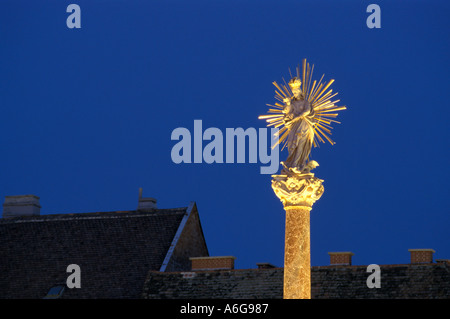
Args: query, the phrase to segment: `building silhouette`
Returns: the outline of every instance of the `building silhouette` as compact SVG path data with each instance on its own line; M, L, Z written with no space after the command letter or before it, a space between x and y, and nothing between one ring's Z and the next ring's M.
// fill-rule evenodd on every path
M234 256L209 256L196 204L192 202L186 208L160 209L153 198L143 198L140 192L137 210L126 211L40 215L39 197L32 195L6 196L0 221L0 299L43 298L84 299L112 298L129 299L195 299L199 298L240 299L281 299L283 295L283 269L268 263L258 263L254 269L234 269ZM330 252L330 265L312 267L312 299L369 298L380 299L441 298L450 299L450 261L443 259L433 260L433 249L411 249L411 264L380 265L380 288L369 288L367 284L368 275L367 265L352 265L352 252ZM79 265L81 272L81 288L68 288L65 283L69 275L67 268L71 264Z

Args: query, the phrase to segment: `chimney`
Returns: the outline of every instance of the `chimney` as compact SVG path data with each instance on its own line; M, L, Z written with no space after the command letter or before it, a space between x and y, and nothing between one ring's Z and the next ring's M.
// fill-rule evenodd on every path
M259 270L260 269L268 269L275 268L277 267L270 263L258 263L256 264Z
M157 207L156 204L157 200L149 197L145 198L142 197L142 188L139 188L139 193L138 206L137 210L140 211L146 212L147 211L151 211L158 208Z
M352 256L355 254L351 252L328 252L328 253L330 256L330 265L348 265L348 266L352 265Z
M432 249L408 249L408 250L411 254L411 264L426 263L432 263L433 261L433 253L435 253L436 252Z
M39 197L34 195L18 195L14 196L5 196L5 200L3 206L3 218L15 217L24 216L31 216L40 215L40 209L41 207L39 203Z
M234 260L237 259L233 256L220 256L216 257L190 257L191 262L193 271L198 270L223 270L225 269L230 270L234 269Z

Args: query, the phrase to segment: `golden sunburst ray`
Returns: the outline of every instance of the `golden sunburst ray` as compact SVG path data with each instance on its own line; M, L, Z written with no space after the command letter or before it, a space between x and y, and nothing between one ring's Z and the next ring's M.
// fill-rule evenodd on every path
M334 79L323 82L324 75L317 81L312 81L312 76L314 69L314 65L310 65L304 58L302 65L302 74L300 74L300 66L296 66L296 76L293 78L289 68L289 72L291 79L287 84L283 77L284 84L278 84L275 80L272 84L276 87L275 94L275 99L279 101L273 104L266 104L270 107L267 115L261 115L258 119L263 119L267 121L268 125L280 128L277 135L279 137L277 142L273 147L278 144L286 146L289 134L295 125L296 121L302 119L312 127L314 134L312 141L314 147L318 147L320 142L325 143L325 139L332 145L336 143L330 138L332 128L331 123L341 123L333 119L338 116L338 111L346 110L346 106L338 106L339 100L331 101L338 93L329 88L334 83ZM292 110L291 104L299 100L303 100L308 102L312 110L309 114L304 114L297 118Z

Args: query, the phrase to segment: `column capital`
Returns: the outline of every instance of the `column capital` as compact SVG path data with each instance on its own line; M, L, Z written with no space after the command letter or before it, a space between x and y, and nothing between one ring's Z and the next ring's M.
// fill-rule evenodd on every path
M285 209L294 208L306 208L310 210L312 206L322 195L324 191L323 180L315 177L313 173L305 173L289 170L290 171L283 170L280 175L272 175L272 187L276 195L280 200L282 202Z

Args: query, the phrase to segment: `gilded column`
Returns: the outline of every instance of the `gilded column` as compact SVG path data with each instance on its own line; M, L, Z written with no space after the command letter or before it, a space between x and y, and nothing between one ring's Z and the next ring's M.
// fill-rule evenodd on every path
M290 171L285 175L273 175L272 186L276 194L283 204L286 214L285 237L284 276L284 286L283 299L311 299L311 271L310 248L310 212L315 201L319 199L323 193L324 189L322 184L323 180L318 179L311 173L304 174L296 172Z

